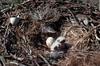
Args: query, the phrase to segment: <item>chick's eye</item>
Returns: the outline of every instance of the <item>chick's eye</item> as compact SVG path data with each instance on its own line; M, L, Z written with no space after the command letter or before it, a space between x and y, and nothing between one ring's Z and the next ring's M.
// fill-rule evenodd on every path
M66 41L64 40L59 43L64 43Z
M60 40L57 40L57 42L60 42Z

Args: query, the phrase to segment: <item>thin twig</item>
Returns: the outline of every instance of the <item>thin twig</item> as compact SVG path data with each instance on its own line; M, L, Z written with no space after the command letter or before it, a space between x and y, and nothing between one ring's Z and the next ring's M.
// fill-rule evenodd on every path
M37 66L40 66L36 61L35 59L34 61Z
M4 13L13 8L15 8L12 6L1 10L0 12ZM31 1L24 1L24 2L20 4L21 5L23 5ZM18 6L20 5L19 4L15 6L15 7Z
M47 60L40 54L38 54L40 58L41 57L45 62L45 64L46 62L48 66L51 66Z
M74 14L71 10L67 8L67 9L71 14L76 21L76 23L77 21L80 26L80 23L76 16Z
M7 38L9 34L10 30L9 32L9 24L7 24L7 26L4 36L4 41L3 46L5 50L5 53L7 53L7 50L5 45L7 40L9 39Z
M5 60L3 56L0 56L0 64L3 66L5 66Z

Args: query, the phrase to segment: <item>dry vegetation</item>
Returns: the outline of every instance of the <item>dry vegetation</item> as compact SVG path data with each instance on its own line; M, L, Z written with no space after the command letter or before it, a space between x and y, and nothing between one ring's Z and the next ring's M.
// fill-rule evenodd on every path
M45 1L38 1L26 0L28 1L24 1L21 3L16 5L9 8L2 9L0 13L0 58L0 66L100 66L100 22L100 14L99 10L95 7L91 6L88 4L83 4L75 3L67 1L63 2L57 2L53 0L52 1L50 0L43 2ZM48 37L52 37L55 39L60 36L64 36L65 38L65 43L60 46L54 53L51 52L49 47L46 44L46 40ZM18 23L14 24L10 23L10 18L13 17L17 17L15 16L19 16L19 20Z

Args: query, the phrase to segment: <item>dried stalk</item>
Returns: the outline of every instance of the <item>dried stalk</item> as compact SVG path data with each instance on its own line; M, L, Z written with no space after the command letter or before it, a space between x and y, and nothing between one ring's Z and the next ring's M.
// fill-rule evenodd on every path
M9 32L9 24L7 24L7 26L4 36L4 41L3 46L5 50L5 53L7 53L7 50L5 45L7 40L9 39L7 38L9 34L10 30Z
M71 14L76 21L76 23L77 21L80 26L80 23L76 16L74 14L71 10L67 8L67 9Z
M47 60L40 54L38 54L40 58L42 58L47 65L50 66L51 66Z
M13 8L14 8L13 5L11 7L7 8L1 10L0 12L4 13ZM22 3L20 5L23 5L31 1L25 1ZM14 7L18 6L19 4L17 5Z
M0 64L3 66L5 66L5 60L3 56L0 56Z
M36 61L35 59L34 61L37 66L40 66Z

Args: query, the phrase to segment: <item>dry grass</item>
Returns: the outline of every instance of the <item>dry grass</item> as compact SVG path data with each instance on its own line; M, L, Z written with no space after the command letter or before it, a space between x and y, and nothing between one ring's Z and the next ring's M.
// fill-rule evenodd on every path
M80 51L82 52L76 51L72 51L74 52L70 52L69 54L64 60L60 61L59 66L99 66L100 64L100 55L99 57L100 53L98 52L84 52Z
M19 63L27 64L25 65L30 66L33 64L30 63L34 62L33 65L35 66L43 66L50 63L51 65L52 66L52 63L47 61L50 61L45 59L52 59L48 57L46 53L50 52L49 51L45 43L46 38L50 36L54 37L55 39L61 35L64 35L66 39L67 44L71 45L72 46L70 49L64 50L69 52L65 53L64 54L64 59L56 59L59 60L58 63L55 63L59 66L100 66L100 56L99 49L100 51L100 46L98 42L95 37L95 31L98 26L94 27L87 26L90 28L85 28L84 26L80 24L80 26L76 21L76 24L69 23L71 22L66 20L69 15L69 11L67 17L64 16L62 12L64 11L59 9L61 8L59 6L62 4L56 3L51 4L53 3L48 4L50 3L43 4L45 3L40 3L40 2L33 5L35 6L28 8L28 4L30 6L32 6L32 2L28 2L28 3L21 5L16 6L16 7L9 10L2 15L3 19L0 21L4 23L2 24L1 24L4 28L5 29L3 32L1 29L0 37L0 41L3 45L3 42L1 41L5 41L1 38L4 38L5 31L8 28L6 28L8 25L10 26L8 27L9 31L7 38L7 40L6 45L9 47L6 47L11 49L8 49L10 54L7 55L14 54L18 57L21 57L25 59L22 61L17 60L19 59L14 59L19 61ZM9 18L13 16L18 16L16 15L20 15L21 20L20 21L16 26L12 26L10 25L9 24ZM54 29L55 31L55 33L48 33L42 32L43 27L46 27L44 26L48 26ZM0 52L1 54L4 50L5 52L4 47L3 49L1 45L0 47ZM64 12L67 14L66 7ZM35 12L39 13L37 14L39 15L34 15ZM12 61L12 59L9 59L9 61ZM2 28L0 25L0 29ZM62 33L66 33L65 35ZM72 13L69 18L71 17ZM74 13L73 15L75 16ZM35 18L33 17L36 16ZM60 5L58 6L56 5ZM43 9L42 7L43 5ZM38 19L35 19L36 18Z

